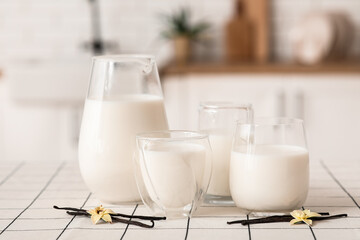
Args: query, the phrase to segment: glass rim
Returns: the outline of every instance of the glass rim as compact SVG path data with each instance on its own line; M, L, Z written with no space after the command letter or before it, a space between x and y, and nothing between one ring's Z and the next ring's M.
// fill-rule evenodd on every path
M94 61L98 61L117 62L123 62L131 60L148 60L152 61L155 60L155 56L154 55L146 54L111 54L109 55L103 55L93 56L92 59Z
M248 103L240 103L228 101L203 101L205 102L200 102L199 106L203 109L235 109L252 109L252 104Z
M156 131L144 132L136 134L136 139L139 140L160 141L167 141L165 142L174 141L184 141L189 140L204 139L208 138L208 134L199 131L181 130L165 130L163 131ZM174 137L169 135L173 133L180 134L183 136L178 136ZM168 135L170 136L164 136L166 134L170 134Z
M257 117L259 118L255 118L252 123L246 123L240 120L241 121L237 121L237 125L250 126L256 126L254 127L263 126L271 126L290 125L296 125L300 124L303 125L304 121L304 120L299 118L279 117Z

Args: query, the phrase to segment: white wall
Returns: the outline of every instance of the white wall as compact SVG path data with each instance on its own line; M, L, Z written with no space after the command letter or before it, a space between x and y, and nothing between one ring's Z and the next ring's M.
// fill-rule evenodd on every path
M1 0L0 5L0 62L8 59L31 58L78 57L82 55L87 55L80 46L89 39L91 33L89 5L87 0ZM221 56L222 30L224 23L232 13L233 0L110 0L100 0L103 33L104 39L118 42L120 52L147 52L160 53L165 43L158 41L158 33L161 26L158 15L159 13L170 12L180 6L191 6L195 20L203 18L213 23L213 30L212 35L215 39L214 47L217 54ZM319 9L346 10L357 25L356 36L358 43L360 39L360 0L270 0L271 4L271 16L269 20L273 42L273 53L280 58L288 58L290 54L290 45L287 40L289 31L294 24L309 11ZM360 44L356 45L353 52L360 53Z
M0 79L0 160L51 160L76 159L76 141L79 112L86 89L90 53L83 49L84 42L90 40L91 33L89 4L87 0L1 0L0 5L0 68L3 74ZM222 54L222 31L224 23L232 13L233 0L100 0L103 32L104 39L118 43L118 48L112 51L118 53L137 53L142 52L156 54L160 61L167 58L171 52L171 44L159 40L158 33L161 27L157 13L169 12L179 6L191 6L195 19L205 18L213 24L211 54L219 58ZM287 40L289 29L307 11L314 8L324 8L347 9L357 24L357 42L360 42L360 0L273 0L271 9L272 15L270 20L273 55L281 59L288 59L290 55L290 46ZM35 68L40 75L48 76L41 79L34 77L13 78L11 72L22 73ZM66 67L57 69L50 67L43 62ZM54 86L52 76L64 80ZM360 53L360 44L354 48L353 53Z

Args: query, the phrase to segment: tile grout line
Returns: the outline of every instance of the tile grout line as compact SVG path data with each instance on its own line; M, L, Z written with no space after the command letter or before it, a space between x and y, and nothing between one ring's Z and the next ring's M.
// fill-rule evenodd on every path
M63 229L61 228L53 228L49 229L32 229L12 230L6 230L9 232L27 232L50 231L58 231ZM79 227L70 227L67 229L74 230L90 230L99 231L108 230L117 231L120 229L114 228L101 228ZM326 230L324 229L336 230L346 230L353 229L357 230L360 228L356 227L350 227L346 228L340 227L333 228L335 227L318 227L315 229ZM274 228L275 227L269 228L263 228L257 227L256 230L270 230L268 229L274 230L272 229L281 230L291 231L294 229L288 228L282 228L278 227ZM228 228L209 228L211 227L205 228L199 227L191 228L191 229L204 230L214 230L212 229L228 231L230 229ZM185 228L180 227L178 228L157 228L156 230L161 231L176 230L180 230ZM144 229L140 228L135 231L149 231L148 229ZM297 228L300 230L304 230L308 228L306 228Z
M185 239L186 240L187 240L188 235L189 231L190 223L190 217L188 217L186 230Z
M62 162L58 168L57 168L55 172L48 181L45 185L41 190L38 195L34 198L28 206L24 209L3 229L0 233L0 235L4 233L21 215L34 203L45 190L50 184L52 181L63 168L65 164L65 162Z
M25 162L24 161L22 162L15 167L16 168L12 170L10 174L5 177L0 183L0 186L3 184L11 177L23 166Z
M251 233L250 224L248 224L248 230L249 240L251 240ZM247 213L246 218L247 216L247 220L249 220L249 216Z
M308 229L309 228L311 232L313 237L314 237L314 240L318 240L317 239L315 235L314 231L311 226L308 225ZM302 205L302 210L306 210L305 209Z
M340 182L334 175L330 170L325 164L322 160L320 162L322 166L332 178L340 187L348 196L354 203L358 208L360 211L360 206L352 196L345 188Z
M75 214L68 223L62 230L62 231L58 236L56 239L56 240L60 238L64 232L68 229L69 226L75 218L76 216ZM92 194L91 192L90 192L84 202L80 208L81 209L83 208L89 199Z
M329 207L334 208L332 207L349 208L359 208L356 206L343 206L325 205L306 205L307 208L325 207ZM234 218L238 217L239 218L244 217L242 216L209 216L209 218ZM20 210L24 208L1 208L0 206L0 210ZM42 208L36 207L31 209L38 210L45 210L49 208ZM95 205L89 205L89 207L91 207L95 208L97 206ZM207 218L202 216L201 217L197 216L196 216L196 218ZM54 200L56 200L55 198Z
M120 239L121 240L123 239L127 231L130 224L128 223ZM137 203L131 215L131 218L128 219L131 220L133 215L134 215L138 207L138 205Z

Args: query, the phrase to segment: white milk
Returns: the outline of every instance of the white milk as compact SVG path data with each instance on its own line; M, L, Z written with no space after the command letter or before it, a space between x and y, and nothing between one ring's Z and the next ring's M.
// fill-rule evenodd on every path
M255 149L255 153L252 157L245 154L245 152L232 151L230 170L230 186L232 197L237 206L246 210L263 211L274 211L293 210L302 206L307 196L309 181L309 160L308 151L301 147L286 145L256 145Z
M209 133L209 139L212 149L213 156L212 159L213 167L212 174L209 187L207 192L208 194L224 196L230 196L229 175L230 158L231 154L232 140L232 135L228 134L213 134Z
M173 142L171 143L164 143L163 145L149 146L144 152L145 160L141 166L141 169L145 185L151 199L163 208L169 209L182 208L191 204L202 187L206 160L206 148L198 144Z
M140 200L135 180L133 168L133 155L135 148L135 136L138 132L164 130L168 129L162 98L150 95L130 95L117 99L106 99L102 101L87 99L85 104L79 143L79 160L81 173L85 182L90 189L100 200L110 203L131 202Z

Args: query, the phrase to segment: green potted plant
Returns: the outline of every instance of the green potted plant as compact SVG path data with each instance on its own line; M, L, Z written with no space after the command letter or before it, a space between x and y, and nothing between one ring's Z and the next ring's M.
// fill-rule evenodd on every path
M196 23L191 23L191 12L189 8L180 8L179 10L174 12L171 14L166 14L162 15L162 19L163 19L166 26L165 27L161 34L165 39L169 39L173 41L174 45L175 59L176 63L184 64L189 60L190 54L190 47L191 41L198 40L205 31L209 29L210 24L204 21L200 21Z

